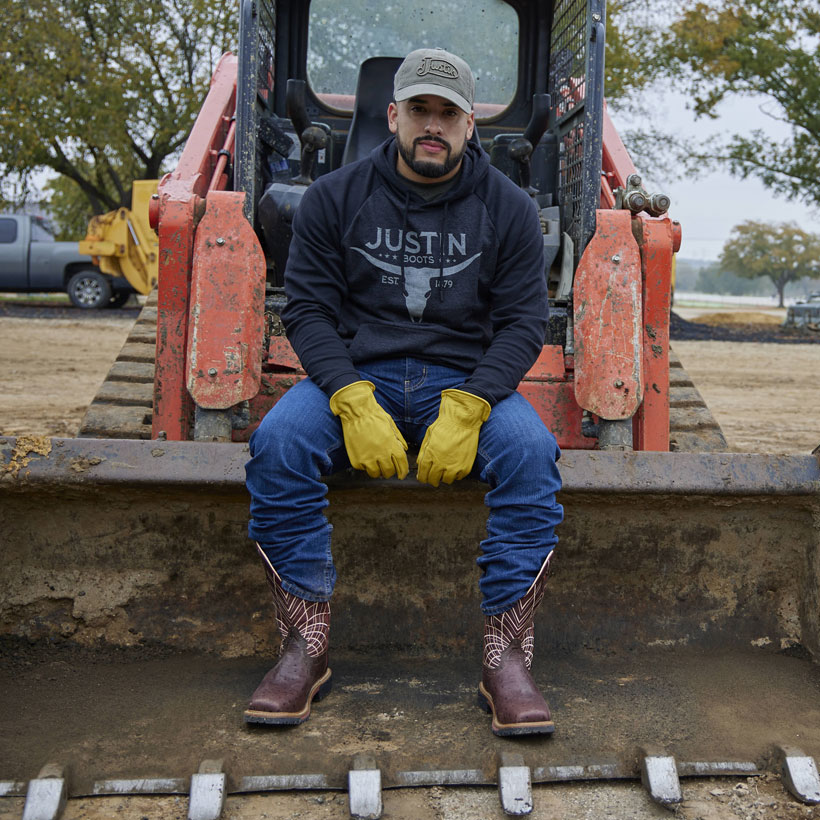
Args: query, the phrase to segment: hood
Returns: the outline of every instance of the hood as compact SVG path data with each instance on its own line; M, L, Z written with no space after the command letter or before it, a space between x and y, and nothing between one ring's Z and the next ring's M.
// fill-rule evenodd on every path
M487 174L490 166L489 156L482 148L473 142L468 142L463 159L461 172L455 185L435 201L435 205L459 199L472 193ZM409 189L403 183L396 169L398 150L395 136L391 136L385 142L373 149L370 156L377 170L392 190L403 199ZM426 204L422 197L411 191L410 198Z

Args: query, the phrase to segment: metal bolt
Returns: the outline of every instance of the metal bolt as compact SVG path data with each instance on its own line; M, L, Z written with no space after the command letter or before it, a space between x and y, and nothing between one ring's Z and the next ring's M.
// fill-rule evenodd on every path
M216 239L216 244L220 246L223 246L225 243L225 239L221 237L220 237Z
M642 181L641 177L638 174L634 173L629 175L627 179L627 185L636 187L641 185Z
M612 256L612 260L611 260L615 265L619 264L621 260L620 254L616 254Z
M647 199L641 191L633 190L627 194L625 199L627 207L634 213L638 213L646 207L647 203Z
M208 371L209 376L214 377L217 375L217 369L215 368L210 368Z
M624 383L621 379L617 379L614 383L616 387L616 388L620 388L624 386Z
M598 13L593 13L592 16L592 20L595 22L600 22L602 18L600 14Z

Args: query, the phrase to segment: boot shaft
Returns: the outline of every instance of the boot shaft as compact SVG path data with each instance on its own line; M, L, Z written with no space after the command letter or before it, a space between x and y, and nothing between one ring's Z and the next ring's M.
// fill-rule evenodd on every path
M531 668L534 645L534 613L544 597L550 561L553 553L549 554L527 592L509 609L502 613L485 617L484 644L484 666L488 669L496 669L501 662L501 656L508 647L520 646L524 654L524 659L527 670Z
M314 659L326 653L329 645L330 605L328 601L312 602L295 596L283 588L281 578L262 549L257 543L257 549L263 560L267 581L274 600L277 624L282 640L279 656L283 654L289 642L300 636L305 641L307 654Z

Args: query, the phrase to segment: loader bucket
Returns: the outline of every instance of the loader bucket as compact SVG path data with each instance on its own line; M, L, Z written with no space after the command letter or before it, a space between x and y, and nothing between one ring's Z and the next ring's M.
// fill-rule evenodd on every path
M493 738L486 716L475 706L482 629L474 561L484 526L483 485L467 482L435 490L413 480L371 481L348 473L331 478L330 511L339 576L331 635L334 690L303 725L281 732L246 727L241 719L248 697L275 655L275 625L262 568L246 535L245 445L122 440L5 438L0 445L0 515L5 553L0 575L0 629L4 656L0 689L0 786L5 794L21 794L46 761L70 770L69 794L101 794L107 791L189 792L202 759L222 759L229 793L299 788L352 789L349 771L378 770L380 789L413 785L497 784L500 761L518 761L534 782L642 776L670 760L675 776L779 771L795 746L805 760L820 755L820 466L813 456L568 451L560 460L566 516L545 601L537 615L535 676L551 703L558 728L552 740Z

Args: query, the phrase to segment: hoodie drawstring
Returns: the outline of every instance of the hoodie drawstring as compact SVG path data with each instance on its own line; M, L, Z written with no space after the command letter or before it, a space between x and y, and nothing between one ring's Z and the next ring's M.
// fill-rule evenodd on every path
M449 201L445 200L440 235L440 260L438 288L439 294L439 301L443 303L444 277L444 253L445 247L448 210Z
M401 283L403 295L407 298L407 293L405 277L405 254L403 250L406 240L406 235L408 220L408 215L410 196L410 192L408 189L405 194L402 222L401 237L400 241L402 246L402 250L400 253L401 260L400 264L401 276Z

